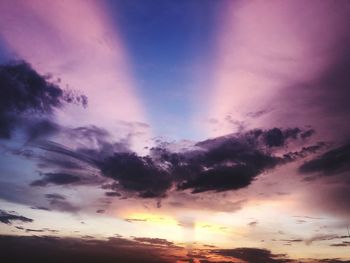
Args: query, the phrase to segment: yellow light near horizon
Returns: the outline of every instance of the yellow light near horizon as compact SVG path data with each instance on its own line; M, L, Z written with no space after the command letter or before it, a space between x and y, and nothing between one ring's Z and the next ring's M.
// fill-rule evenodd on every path
M228 234L232 232L230 228L222 225L209 223L207 222L196 222L195 227L197 233L200 232L209 232L223 234Z
M170 241L179 242L184 242L183 228L179 224L176 219L168 215L151 213L141 212L133 212L131 213L127 213L123 218L133 221L134 224L142 227L140 230L143 236L158 238L162 238L166 239Z
M153 224L161 225L178 226L178 222L173 218L170 216L161 214L143 213L132 213L127 215L127 219L143 222Z

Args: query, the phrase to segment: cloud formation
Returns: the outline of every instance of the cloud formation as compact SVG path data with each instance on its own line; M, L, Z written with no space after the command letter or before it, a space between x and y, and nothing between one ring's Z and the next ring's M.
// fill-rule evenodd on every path
M276 167L308 155L322 148L322 144L308 146L292 152L286 150L287 145L298 143L305 143L305 138L314 134L312 129L287 128L289 129L274 128L267 130L256 129L239 133L198 142L193 144L190 148L175 152L168 148L166 143L150 149L149 155L141 156L121 144L108 142L98 138L106 137L96 127L91 130L80 127L79 132L83 131L96 137L97 147L93 148L85 147L80 147L76 149L70 149L62 145L51 142L41 142L37 144L38 148L87 164L91 167L98 169L102 178L109 178L115 181L111 189L126 194L134 194L142 198L149 198L164 197L170 189L174 188L178 191L189 190L193 193L212 191L218 192L239 189L249 186L257 176ZM43 179L33 182L32 185L44 186L50 184L81 184L79 177L64 173L45 173Z
M234 249L227 249L215 250L212 252L226 257L244 260L245 262L249 262L253 263L254 262L275 263L279 263L292 262L292 260L284 257L286 257L286 255L280 255L271 253L271 251L265 249L251 248L238 248Z
M348 172L350 169L350 144L345 144L339 147L328 151L324 153L320 156L312 160L306 162L300 166L299 171L304 174L314 173L318 173L326 176L330 176L344 172Z
M55 133L58 129L58 125L51 121L53 109L62 107L64 103L77 103L87 106L87 97L80 95L77 96L72 93L62 90L57 84L50 82L48 77L39 75L29 64L23 61L18 62L12 62L5 65L0 65L0 138L5 139L11 138L13 131L17 128L23 128L27 134L29 139L33 139Z
M23 262L29 258L41 262L49 260L54 263L57 262L75 262L77 257L81 262L95 262L110 263L114 262L143 263L199 262L204 263L243 262L254 263L258 262L265 263L292 263L301 262L306 263L310 262L329 263L347 263L350 262L338 259L291 259L283 254L275 254L266 249L252 248L216 249L206 245L206 249L194 249L189 255L184 247L174 246L173 243L163 239L138 237L140 238L127 239L120 237L111 237L106 240L100 240L87 236L83 238L70 238L47 236L4 236L3 234L0 238L0 246L3 248L0 253L2 259L8 262Z
M79 182L81 180L80 177L75 175L63 173L45 173L44 175L43 173L44 178L39 180L37 180L31 183L31 186L46 186L50 184L61 185L71 184Z
M13 220L14 221L18 221L26 223L35 221L34 220L20 215L18 215L12 211L10 212L2 210L0 210L0 222L6 224L11 224Z

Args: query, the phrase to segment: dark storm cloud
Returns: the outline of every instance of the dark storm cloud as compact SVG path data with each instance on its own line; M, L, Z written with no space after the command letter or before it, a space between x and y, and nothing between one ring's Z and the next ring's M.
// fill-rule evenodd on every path
M122 195L120 193L116 192L105 192L105 195L109 197L116 197L116 196L120 197Z
M42 172L43 178L32 182L31 186L38 186L80 184L87 182L73 172L67 172L67 169L88 170L79 163L84 163L100 171L103 176L117 181L117 190L131 193L143 198L151 198L164 197L169 189L175 185L178 190L190 190L194 193L209 191L220 191L235 190L246 187L260 174L301 156L298 152L291 156L280 157L274 156L269 149L282 148L293 140L303 140L313 134L313 130L303 130L298 128L286 129L275 128L267 130L258 129L224 137L198 142L195 146L198 150L189 150L174 154L164 147L152 148L149 156L139 156L129 150L126 142L114 143L110 142L108 132L95 126L81 127L70 129L63 129L46 117L26 125L28 138L32 140L36 139L33 146L56 155L56 157L42 156L39 162L39 166L47 169L56 165L56 172ZM15 118L19 121L28 112L32 115L38 112L48 116L55 107L60 107L63 101L86 104L85 98L65 93L58 87L39 75L25 63L19 63L14 65L2 66L1 82L9 89L14 90L9 96L0 111L0 116ZM87 146L71 149L54 142L39 140L58 131L64 130L64 134L74 141L83 141L96 147ZM308 153L309 149L304 147L304 154ZM8 127L8 138L12 129ZM29 98L24 95L30 93ZM57 159L57 155L64 157Z
M156 166L152 159L148 157L140 157L132 153L116 153L102 162L98 165L105 176L110 177L118 181L119 185L126 190L138 192L140 197L151 198L165 195L165 191L171 186L171 179L167 173Z
M342 260L338 259L334 258L336 259L322 259L318 262L323 263L350 263L350 260Z
M267 130L263 135L266 145L270 147L279 147L285 145L286 141L290 138L295 139L297 139L299 135L301 138L305 139L313 134L313 130L302 131L298 128L288 129L282 130L278 128L272 128L274 129Z
M192 189L192 193L198 193L212 190L220 192L220 191L235 190L248 186L258 174L260 171L254 168L247 165L238 165L234 167L217 167L210 170L201 172L196 178L191 179L187 180L179 185L178 188L182 190L187 189Z
M169 241L165 239L157 238L147 238L143 237L137 238L139 237L135 237L133 240L137 241L137 242L149 244L165 246L174 246L174 243Z
M33 181L31 184L31 186L46 186L50 184L59 185L65 185L79 182L81 179L79 176L70 174L62 173L46 173L41 175L45 178L39 180Z
M180 165L182 169L186 167L190 178L186 178L178 184L178 189L191 189L193 193L203 192L212 190L219 191L235 190L246 187L260 174L292 160L299 158L300 152L296 152L292 157L290 152L281 157L273 155L269 148L274 147L280 147L281 149L291 140L300 140L299 134L303 131L298 128L292 129L283 129L276 128L265 131L257 129L233 136L226 136L197 143L196 146L204 148L205 151L191 158L187 165ZM303 149L305 155L313 149Z
M318 143L306 147L302 147L302 149L298 151L290 152L289 152L286 154L284 154L284 159L286 160L290 160L290 161L306 157L310 154L313 154L318 152L324 148L327 144L323 142L318 142Z
M34 206L30 208L36 210L51 211L49 208L40 206Z
M243 260L247 262L254 262L275 263L292 262L292 260L285 258L285 255L276 255L271 253L271 251L265 249L251 248L238 248L234 249L227 249L215 250L212 252L226 257L229 257Z
M205 246L207 249L195 249L189 255L184 248L175 245L171 242L164 239L137 237L130 239L119 237L112 237L106 240L99 240L89 236L85 236L82 238L70 238L47 236L0 236L0 245L1 249L0 254L1 259L6 262L25 262L29 260L37 262L76 262L78 257L80 262L100 262L104 263L115 262L155 263L186 262L193 262L194 257L202 262L230 262L243 261L251 263L259 262L264 263L276 263L299 262L297 259L289 259L283 254L274 254L267 249L251 248L219 249L211 249L215 246ZM349 261L344 261L337 259L320 259L316 260L310 259L310 262L349 263ZM50 229L28 229L28 232L41 232L50 231ZM220 261L216 260L218 255L221 257Z
M189 189L193 193L212 191L218 192L222 191L235 190L249 186L258 175L286 163L306 156L310 153L314 153L324 145L320 144L304 147L300 151L286 152L283 157L274 155L273 151L277 149L284 150L285 146L296 141L303 141L302 133L310 131L297 128L287 129L274 128L269 130L262 130L258 129L199 142L195 144L194 148L179 152L172 152L163 145L151 148L149 156L140 156L130 151L124 153L120 147L100 139L100 147L95 149L81 148L74 150L53 142L40 142L36 145L41 149L86 163L90 166L98 169L103 177L111 178L116 181L111 190L119 190L123 193L131 193L143 198L151 198L164 197L169 189L175 185L177 190ZM33 182L34 185L44 186L50 183L59 184L81 183L78 178L67 174L55 174L49 173L41 180ZM103 130L94 127L90 129L81 128L78 132L90 136L101 138L106 136Z
M41 233L45 231L46 230L40 229L26 229L24 230L28 233L33 232Z
M35 140L40 138L41 139L45 138L57 133L61 128L59 125L53 122L48 119L44 119L33 123L28 123L27 126L27 132L28 140L31 141Z
M328 176L340 173L350 170L350 145L349 143L326 152L317 158L304 163L299 169L300 172L305 174L318 172L320 174Z
M6 224L11 224L13 220L14 221L20 221L25 223L29 222L33 222L33 219L32 219L22 216L15 214L13 211L9 212L2 210L0 210L0 222Z
M43 150L59 154L82 161L86 163L93 163L93 160L87 156L86 156L68 148L60 144L54 142L48 141L41 141L37 143L36 142L35 146Z
M48 77L42 76L32 69L30 65L23 61L7 63L6 65L0 65L0 138L5 139L10 139L15 128L23 128L28 134L28 139L35 139L42 136L46 136L55 133L59 127L48 118L52 114L54 109L62 106L64 102L71 103L77 103L86 106L87 100L86 96L76 95L71 92L64 91L55 84L49 81Z
M166 263L175 262L168 247L153 246L151 243L145 244L135 241L122 238L110 238L107 240L99 240L88 237L83 239L73 238L63 238L44 236L40 237L36 236L0 236L0 247L2 248L0 252L1 259L5 262L27 262L28 260L38 262L76 262L78 258L80 262L100 262L107 263L111 262L160 263Z
M65 197L59 194L53 193L55 194L46 194L45 197L49 199L63 200L67 199Z

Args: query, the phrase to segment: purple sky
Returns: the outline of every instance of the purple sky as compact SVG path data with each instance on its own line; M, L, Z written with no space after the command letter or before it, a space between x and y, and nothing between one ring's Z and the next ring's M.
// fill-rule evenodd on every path
M20 251L29 257L55 255L72 241L81 255L86 255L89 242L95 244L91 257L103 258L104 262L141 262L138 255L155 255L141 259L147 262L349 262L350 177L350 2L345 0L275 1L181 1L161 0L109 1L76 0L72 1L2 0L0 5L0 246ZM67 252L61 262L76 256ZM27 242L35 244L32 251L26 249ZM53 240L58 243L56 248L49 244ZM38 253L42 249L49 251L44 255Z

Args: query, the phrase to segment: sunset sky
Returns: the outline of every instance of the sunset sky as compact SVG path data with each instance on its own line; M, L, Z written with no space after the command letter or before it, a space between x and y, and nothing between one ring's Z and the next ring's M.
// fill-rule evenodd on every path
M290 262L350 262L350 0L312 0L260 1L218 0L0 0L0 258L12 258L13 262L23 262L24 258L56 258L58 262L68 262L78 255L82 262L229 262L269 263Z

